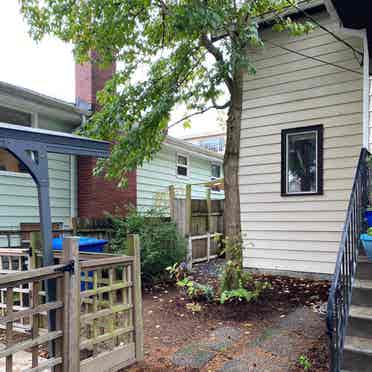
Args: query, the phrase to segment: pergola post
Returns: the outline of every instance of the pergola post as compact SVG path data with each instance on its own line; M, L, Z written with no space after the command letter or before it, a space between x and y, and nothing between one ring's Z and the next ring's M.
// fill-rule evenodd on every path
M50 203L48 159L48 152L69 155L76 155L100 157L109 157L109 143L104 141L91 140L87 138L81 137L75 135L38 129L0 123L0 147L8 151L12 154L22 163L26 166L37 187L38 193L40 226L43 252L43 266L49 266L54 264L52 244L52 225ZM56 279L46 281L46 290L47 302L54 302L56 299ZM55 330L56 326L56 317L55 310L49 311L48 322L48 326L50 330ZM50 356L54 356L55 346L53 341L49 345L49 352Z

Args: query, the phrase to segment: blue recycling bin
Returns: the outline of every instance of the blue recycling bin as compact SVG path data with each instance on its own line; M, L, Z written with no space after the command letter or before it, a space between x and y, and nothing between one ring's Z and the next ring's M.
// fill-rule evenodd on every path
M87 237L79 237L79 251L82 252L99 253L103 253L104 247L108 242L107 240L93 238ZM63 238L53 238L53 250L62 250ZM93 289L93 284L89 282L86 289L86 284L84 280L85 273L81 273L82 280L81 285L81 290L83 291L87 289ZM88 272L88 276L91 277L93 276L93 272Z
M367 234L362 234L360 237L361 240L367 257L370 260L372 260L372 236Z
M372 227L372 210L367 210L365 213L365 217L367 221L368 227Z

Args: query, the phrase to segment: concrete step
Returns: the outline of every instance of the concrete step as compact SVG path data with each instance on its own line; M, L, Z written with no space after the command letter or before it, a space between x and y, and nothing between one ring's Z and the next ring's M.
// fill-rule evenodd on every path
M368 260L366 256L359 255L358 260L357 266L356 277L357 279L366 280L372 280L372 260Z
M351 371L364 372L370 372L372 364L372 339L368 338L354 337L347 336L345 340L344 350L343 357L343 370Z
M356 279L353 286L352 293L352 303L353 305L362 306L372 306L372 280L364 280Z
M362 306L352 305L350 308L347 330L347 335L357 337L368 338L372 340L372 307L366 306Z

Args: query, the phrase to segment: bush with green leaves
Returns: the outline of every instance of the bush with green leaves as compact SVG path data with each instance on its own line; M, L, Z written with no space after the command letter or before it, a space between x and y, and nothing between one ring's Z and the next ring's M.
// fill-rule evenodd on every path
M212 287L208 285L204 285L192 280L187 277L177 282L177 286L178 286L184 289L185 293L191 300L198 301L203 301L212 302L214 299L214 291Z
M229 252L231 259L226 264L220 278L220 286L219 290L220 294L220 303L223 304L227 302L240 301L238 302L244 301L248 302L256 300L264 290L271 285L267 282L263 282L255 281L250 274L243 269L242 264L242 260L243 240L240 236L224 239L225 250Z
M302 367L304 371L310 371L311 369L311 363L309 359L304 355L300 355L299 359L298 360L298 364Z
M125 218L119 217L112 217L115 232L112 246L115 253L127 254L127 238L129 234L138 234L140 238L141 250L141 266L142 280L147 283L152 283L162 278L166 275L166 268L185 259L186 251L186 242L177 229L175 223L166 218L161 211L152 209L141 213L132 208Z

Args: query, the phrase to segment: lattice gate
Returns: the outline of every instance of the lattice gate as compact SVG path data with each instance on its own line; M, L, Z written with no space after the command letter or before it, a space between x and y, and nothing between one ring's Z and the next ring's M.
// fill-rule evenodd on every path
M55 371L81 372L116 371L143 359L143 335L139 245L138 237L132 235L129 240L130 256L98 255L84 255L83 261L79 258L77 238L64 238L62 264L0 276L0 287L4 302L0 322L5 328L5 347L0 350L0 357L5 359L5 372L17 371L15 353L22 351L30 351L30 365L22 370L34 372L51 368ZM43 289L46 280L53 280L56 284L56 298L49 301ZM20 309L17 305L19 299L17 288L28 287L29 303ZM23 321L29 325L29 331L25 330L21 336L14 325ZM46 328L47 321L51 316L56 318L54 329Z

